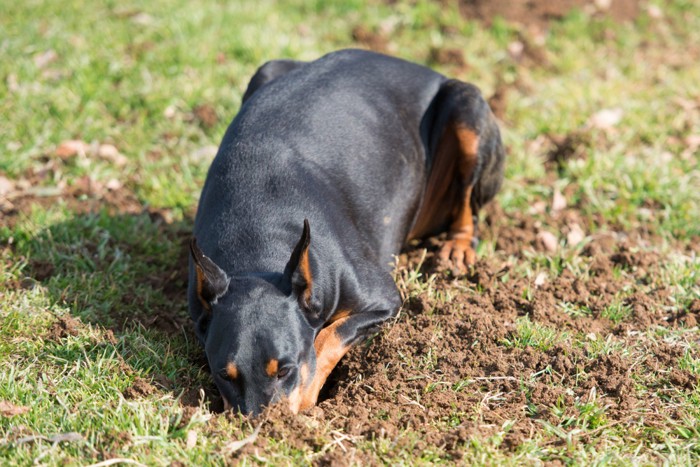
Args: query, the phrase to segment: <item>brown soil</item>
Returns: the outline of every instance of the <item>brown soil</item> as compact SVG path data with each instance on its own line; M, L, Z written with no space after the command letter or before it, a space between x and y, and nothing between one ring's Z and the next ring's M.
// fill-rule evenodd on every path
M47 337L53 341L58 342L67 337L72 336L77 336L82 325L81 321L68 315L59 317L50 327Z
M147 381L137 376L132 385L126 388L123 393L124 397L128 399L134 399L148 396L155 392L156 388Z
M354 440L385 438L418 454L428 446L441 446L455 459L460 458L460 446L476 435L481 437L499 432L506 421L512 423L500 446L509 451L536 434L549 438L540 420L556 425L566 417L582 417L581 405L589 401L606 408L607 424L634 423L676 416L673 407L640 399L634 390L636 382L691 393L697 385L697 377L677 366L684 353L683 347L661 341L650 343L654 349L642 357L638 355L605 354L594 351L606 338L632 349L640 344L639 333L655 326L673 327L697 323L700 301L694 301L678 315L669 315L663 308L670 304L668 289L643 283L660 257L654 252L638 250L627 242L611 245L606 236L589 244L588 251L599 252L589 261L596 264L595 274L581 278L567 271L536 288L528 279L506 278L514 264L499 259L481 259L467 278L471 285L465 288L448 274L438 274L433 289L453 295L447 302L422 295L408 299L401 316L368 344L352 350L332 375L323 401L309 413L295 418L281 405L267 411L261 436L285 439L291 446L318 449L317 443L332 429L347 436L346 444L351 447ZM531 322L562 332L586 336L587 346L572 347L570 338L546 347L509 345L516 337L517 322L527 316ZM618 324L600 315L606 307L619 298L617 293L629 286L636 290L624 299L632 314ZM556 307L563 302L588 307L589 315L572 317ZM402 256L402 267L415 267L424 253L419 247ZM431 264L436 249L429 244L425 264ZM533 232L524 228L518 237L525 239L533 237ZM343 453L335 450L324 457L330 462ZM613 271L620 264L630 273L620 276ZM401 434L407 429L417 434L417 439ZM523 298L526 290L532 291L530 300ZM574 443L591 439L574 439Z
M621 21L634 19L638 14L640 9L640 0L612 0L608 7L604 7L604 1L597 4L588 0L560 0L556 1L538 0L459 0L460 11L464 17L477 19L490 24L494 18L499 17L511 22L530 26L534 25L541 26L546 25L549 21L564 18L571 10L578 9L593 14L610 16L616 20Z
M585 421L582 406L589 402L605 408L605 424L632 425L685 417L672 405L634 390L638 382L667 394L690 394L699 384L695 375L678 367L685 348L663 340L644 340L640 335L653 327L688 328L700 323L700 299L679 307L674 305L669 285L657 280L657 269L664 259L654 247L659 240L648 230L622 231L600 219L583 216L579 202L554 209L546 207L534 213L504 212L497 202L487 207L481 227L482 240L495 245L495 254L484 255L467 275L455 278L449 271L440 271L435 255L441 239L430 239L402 253L397 274L402 291L408 295L401 315L367 344L353 349L332 374L318 406L305 415L293 416L282 406L271 407L265 414L259 439L234 454L234 458L274 448L267 440L283 438L293 447L318 451L318 463L372 462L353 447L359 441L384 439L417 454L429 446L440 448L457 461L463 445L474 436L484 437L502 432L501 449L514 450L525 440L537 435L558 444L541 422L558 425L566 416ZM187 230L169 225L166 213L149 212L166 235L174 235L181 246L176 268L162 268L162 273L142 279L161 291L172 306L151 307L123 319L169 333L186 333L193 339L190 322L181 312L187 273ZM581 264L577 274L567 267L535 279L519 272L534 252L548 252L537 236L545 230L565 237L574 223L592 236L572 253ZM220 414L224 406L213 385L182 379L174 381L156 374L150 382L138 376L124 392L125 398L141 398L163 389L181 395L184 421L204 399L212 411ZM111 200L102 195L90 199L68 197L64 200L79 211L101 205L124 215L145 215L130 193L124 189L112 192ZM586 152L570 149L586 140L573 136L551 141L552 151L564 154L542 162L549 170L540 184L550 185L556 180L558 164L570 157L584 157ZM565 334L554 342L537 345L517 344L518 328L529 322ZM432 294L414 294L400 281L404 270L419 268L425 276L435 275ZM48 331L48 338L57 341L76 334L82 325L78 319L60 316ZM51 264L29 260L33 281L49 281L57 272ZM604 316L607 308L622 305L627 313L615 322ZM130 309L140 309L137 296L126 291L124 300ZM207 367L200 351L189 358L193 367ZM604 352L599 349L608 343L631 350L627 352ZM21 207L46 200L25 195ZM580 317L564 313L562 303L580 312ZM600 442L581 434L571 442ZM105 341L116 342L110 330L103 332ZM568 187L562 195L571 200ZM11 216L24 215L20 209Z

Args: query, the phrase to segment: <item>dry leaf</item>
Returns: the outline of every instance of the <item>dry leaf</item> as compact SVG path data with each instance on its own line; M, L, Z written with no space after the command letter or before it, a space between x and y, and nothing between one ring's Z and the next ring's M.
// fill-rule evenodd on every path
M567 203L566 199L558 189L554 191L551 208L553 212L557 212L567 207Z
M0 175L0 196L4 196L13 191L14 191L14 189L15 185L13 181L4 176Z
M115 178L112 178L106 182L105 186L108 190L113 191L119 190L123 185L119 180Z
M262 426L261 423L254 431L252 434L240 440L233 441L229 443L223 447L223 451L227 456L239 450L245 446L252 443L256 440Z
M207 145L197 150L191 154L191 157L194 162L200 162L211 161L216 155L218 151L218 147L214 145Z
M700 147L700 134L696 134L698 135L690 135L685 138L684 137L684 142L688 147L690 150L694 150Z
M163 114L165 118L170 119L171 119L175 116L177 112L177 108L173 105L170 105L165 109Z
M186 449L191 449L195 447L197 442L197 433L193 430L188 430L186 440Z
M35 65L39 70L45 67L49 64L55 61L58 57L57 53L53 50L49 50L47 51L41 52L34 55L33 60Z
M558 243L557 239L555 235L547 231L539 231L536 237L537 240L544 249L549 252L553 252L557 250Z
M612 2L612 0L594 0L594 3L597 9L601 11L605 11L609 10Z
M546 203L543 201L538 201L533 203L530 207L528 211L531 215L544 213L546 209Z
M603 129L608 129L613 127L618 124L621 120L623 115L623 110L619 108L615 108L613 109L603 109L596 113L591 117L589 121L590 125L596 128Z
M108 144L100 144L97 150L97 155L101 158L113 162L116 166L121 167L125 166L128 162L128 159L122 154L119 151L114 145Z
M0 415L7 417L11 417L29 412L30 408L26 406L18 406L7 401L0 401Z
M585 233L577 223L575 223L570 226L570 230L567 236L567 241L568 245L573 246L578 245L585 237Z
M650 17L654 19L659 19L663 17L663 12L660 7L659 7L655 5L648 5L647 8L647 12L649 16Z
M547 280L548 276L546 272L540 272L536 277L534 283L535 287L540 287L546 283L546 278Z
M62 142L55 151L55 155L62 158L70 157L78 154L83 156L87 154L90 150L90 145L82 140L68 140Z
M516 60L516 61L522 58L525 46L524 46L523 42L515 40L517 41L510 42L507 47L508 52L512 59Z

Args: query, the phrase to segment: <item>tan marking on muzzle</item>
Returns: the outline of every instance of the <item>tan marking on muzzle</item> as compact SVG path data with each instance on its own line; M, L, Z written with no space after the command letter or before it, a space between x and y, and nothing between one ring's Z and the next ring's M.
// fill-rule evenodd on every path
M226 372L230 379L234 380L237 379L239 374L237 366L233 362L229 362L226 367Z
M267 364L265 369L266 373L269 377L272 377L276 375L278 371L279 362L275 359L270 359Z

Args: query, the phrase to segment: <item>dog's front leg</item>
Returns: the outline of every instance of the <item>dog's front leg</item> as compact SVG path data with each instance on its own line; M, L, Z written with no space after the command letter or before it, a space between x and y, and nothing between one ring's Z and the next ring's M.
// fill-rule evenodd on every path
M316 404L320 392L329 375L341 359L351 348L355 344L368 336L387 320L396 315L398 308L389 310L381 310L352 314L352 312L342 312L335 314L336 318L331 320L329 324L320 330L315 340L314 345L316 356L316 364L314 374L302 379L299 386L290 395L290 408L294 413L310 408Z

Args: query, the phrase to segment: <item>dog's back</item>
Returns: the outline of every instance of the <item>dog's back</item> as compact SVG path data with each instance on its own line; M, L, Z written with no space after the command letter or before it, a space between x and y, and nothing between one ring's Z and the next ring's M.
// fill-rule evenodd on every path
M391 257L401 246L407 234L422 192L421 185L425 176L425 135L421 135L421 120L445 77L426 68L393 58L358 50L347 50L328 55L314 62L306 63L265 85L249 97L227 131L203 191L195 227L195 235L206 249L225 255L222 266L242 270L281 270L286 259L272 250L280 246L285 252L296 239L296 227L307 217L319 241L337 241L345 251L359 248L375 252L388 269Z

